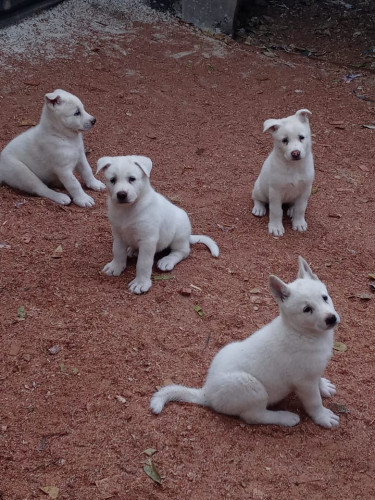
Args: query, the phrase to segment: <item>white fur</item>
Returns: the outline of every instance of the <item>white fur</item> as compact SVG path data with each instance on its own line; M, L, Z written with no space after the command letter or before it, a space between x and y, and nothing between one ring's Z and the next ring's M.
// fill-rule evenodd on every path
M128 256L138 252L136 271L136 278L130 283L129 287L132 292L138 294L146 292L151 286L151 278L153 262L155 253L170 248L170 253L158 261L158 268L164 271L171 271L176 264L187 257L190 252L190 244L200 242L206 245L216 258L219 254L219 249L217 245L211 238L201 235L191 235L191 227L187 212L174 205L151 187L149 179L152 167L152 163L149 158L142 156L123 156L121 157L104 157L98 160L97 174L103 169L109 193L108 202L108 213L112 228L113 238L113 260L104 266L103 272L109 275L118 276L125 270Z
M29 193L47 198L59 204L66 205L71 202L70 197L66 194L53 190L48 186L65 187L72 198L74 203L83 207L88 207L95 204L93 198L85 193L73 173L76 167L87 187L96 190L104 189L105 185L94 177L90 166L86 158L81 132L91 129L95 122L95 118L86 112L81 101L75 96L63 90L59 89L45 95L44 104L40 121L37 125L16 137L5 147L0 156L0 182Z
M333 340L333 327L340 321L325 286L312 272L305 260L300 257L298 277L293 283L286 284L275 276L270 276L270 289L279 306L280 313L278 317L243 341L230 343L220 350L213 360L208 372L205 383L200 390L177 385L171 385L164 387L154 394L151 401L151 410L158 415L168 401L182 401L191 402L210 407L218 412L240 417L248 424L274 424L294 427L299 421L299 415L286 411L272 411L267 408L284 399L288 394L295 392L302 402L304 409L317 425L327 428L338 426L339 417L323 406L321 396L328 397L336 394L336 387L328 380L321 377L332 354Z
M281 236L285 233L282 221L283 213L282 204L290 204L288 214L292 219L292 226L294 230L307 231L307 224L305 218L305 213L314 178L314 165L311 144L311 135L308 117L311 112L306 109L301 109L293 115L283 119L269 119L264 122L264 132L269 130L274 137L274 148L263 164L260 174L255 183L252 195L254 201L253 214L260 217L266 215L266 205L269 204L269 223L268 227L269 233L275 236Z

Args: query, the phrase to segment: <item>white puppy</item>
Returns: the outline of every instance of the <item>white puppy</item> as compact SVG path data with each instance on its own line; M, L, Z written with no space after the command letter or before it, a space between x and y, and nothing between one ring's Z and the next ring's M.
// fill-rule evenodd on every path
M44 98L44 106L39 124L16 137L5 147L0 156L0 182L29 193L47 198L59 204L66 205L71 202L70 196L54 190L47 186L65 187L72 198L74 203L82 207L88 207L94 205L94 199L84 192L80 183L74 175L74 170L77 169L87 187L96 190L104 189L105 185L94 177L92 171L85 154L81 132L90 130L97 120L85 111L82 102L75 96L63 90L56 90L52 93L47 93Z
M254 201L253 214L260 217L266 215L266 204L269 204L269 233L275 236L283 236L284 228L282 223L283 211L282 204L290 204L288 214L292 219L292 226L294 230L307 231L307 224L305 220L305 213L314 178L314 165L311 144L311 135L308 117L311 112L306 109L301 109L293 115L283 119L269 119L264 122L264 132L269 130L274 137L274 148L264 163L254 186L252 197Z
M312 272L305 260L300 257L298 277L293 283L286 284L275 276L270 276L270 289L279 306L280 313L278 317L243 341L230 343L220 350L213 360L204 385L201 389L190 388L179 385L165 386L153 395L150 408L158 415L168 401L186 401L210 407L218 412L240 417L248 424L272 424L288 426L295 426L300 420L298 415L287 411L272 411L267 408L277 403L294 391L301 400L304 408L316 424L326 428L338 426L339 417L323 406L321 396L328 397L336 394L336 387L328 380L321 377L332 354L333 340L333 328L339 321L339 317L334 308L325 286Z
M206 245L216 258L219 254L219 249L217 245L211 238L201 235L191 235L191 226L187 213L173 204L151 187L149 179L152 167L152 163L149 158L142 156L122 156L118 157L103 157L98 160L97 173L103 170L109 192L108 203L108 212L113 234L113 260L102 269L108 275L119 276L126 267L128 256L138 252L136 271L136 277L129 285L130 290L137 294L145 292L151 287L151 278L153 262L155 253L170 248L170 253L159 260L157 266L163 271L171 271L176 264L187 257L190 252L190 244L200 242Z

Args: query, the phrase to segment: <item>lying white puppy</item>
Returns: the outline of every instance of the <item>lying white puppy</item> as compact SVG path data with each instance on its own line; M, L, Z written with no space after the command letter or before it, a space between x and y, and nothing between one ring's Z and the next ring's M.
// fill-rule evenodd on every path
M108 212L113 234L113 260L102 269L108 275L118 276L125 270L128 256L138 252L136 271L136 278L130 283L129 287L132 292L138 294L145 292L151 287L151 278L154 254L169 248L170 253L158 261L158 268L164 271L171 271L176 264L187 257L190 252L190 244L201 242L207 246L213 256L218 257L219 249L217 245L211 238L201 235L191 235L191 226L187 213L173 204L151 187L149 179L152 167L152 162L149 158L142 156L122 156L118 157L103 157L98 160L97 173L103 170L109 192L108 203Z
M266 215L266 204L269 204L269 233L275 236L283 236L284 228L282 223L283 211L282 204L290 204L288 214L292 219L292 226L294 230L307 231L307 224L305 220L305 213L314 178L314 165L311 144L311 135L308 117L311 112L306 109L301 109L293 115L283 119L269 119L264 122L264 132L269 129L274 139L274 148L264 163L258 178L255 183L252 195L254 201L253 214L260 217Z
M105 185L94 177L90 166L86 158L81 132L91 129L97 120L85 111L82 102L75 96L63 90L56 90L52 93L46 94L44 98L44 106L39 124L16 137L5 147L0 156L0 184L5 184L28 193L44 197L63 205L67 205L72 201L68 195L54 190L47 186L65 187L72 198L74 203L82 207L88 207L95 204L93 198L84 192L80 183L74 175L74 170L77 169L87 187L96 190L104 189Z
M151 409L158 415L168 401L182 401L195 403L210 407L218 412L240 417L248 424L272 424L288 426L295 426L300 420L299 415L286 411L272 411L267 408L277 403L294 391L301 400L304 408L316 424L326 428L338 426L339 417L323 406L321 396L328 397L336 394L336 387L328 380L321 377L332 354L333 340L333 327L340 321L325 286L312 272L305 260L299 257L299 266L298 279L288 285L275 276L270 276L270 289L279 306L280 313L278 317L243 341L231 343L222 348L212 361L204 386L200 389L190 388L179 385L171 385L164 387L154 394L151 401Z

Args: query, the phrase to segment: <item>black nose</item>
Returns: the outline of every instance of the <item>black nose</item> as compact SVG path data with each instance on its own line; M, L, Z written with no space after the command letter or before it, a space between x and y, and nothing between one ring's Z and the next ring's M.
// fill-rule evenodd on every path
M95 125L96 121L96 118L92 118L91 120L91 124L94 125Z
M330 314L325 320L326 324L328 327L332 327L337 323L337 319L336 315L332 314Z
M300 151L296 150L295 150L291 152L291 155L293 159L299 159L300 157Z
M123 203L127 201L127 192L123 191L119 191L117 194L117 197L118 201Z

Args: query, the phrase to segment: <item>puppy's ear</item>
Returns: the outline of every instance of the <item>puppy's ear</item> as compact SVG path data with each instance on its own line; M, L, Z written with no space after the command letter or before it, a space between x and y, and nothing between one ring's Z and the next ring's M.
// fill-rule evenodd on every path
M295 114L299 119L302 123L304 123L308 122L308 115L309 115L313 114L307 109L299 109Z
M45 94L45 96L44 96L46 104L51 106L53 107L56 105L60 105L63 101L59 90L55 90L54 92Z
M282 302L287 299L290 295L290 291L288 285L286 284L280 279L277 276L271 275L269 279L270 289L272 294L276 300L276 301L280 301Z
M112 159L109 157L101 157L97 162L97 169L96 174L98 174L102 169L106 169L107 168L111 165Z
M318 276L314 274L311 269L307 262L300 256L299 256L298 260L299 264L299 268L297 278L303 279L307 279L318 280Z
M263 132L265 132L269 130L272 133L276 132L280 127L280 120L273 119L269 119L265 121L263 127Z
M150 175L152 168L152 162L150 158L143 156L139 156L133 155L132 158L135 164L144 172L147 177L150 177Z

